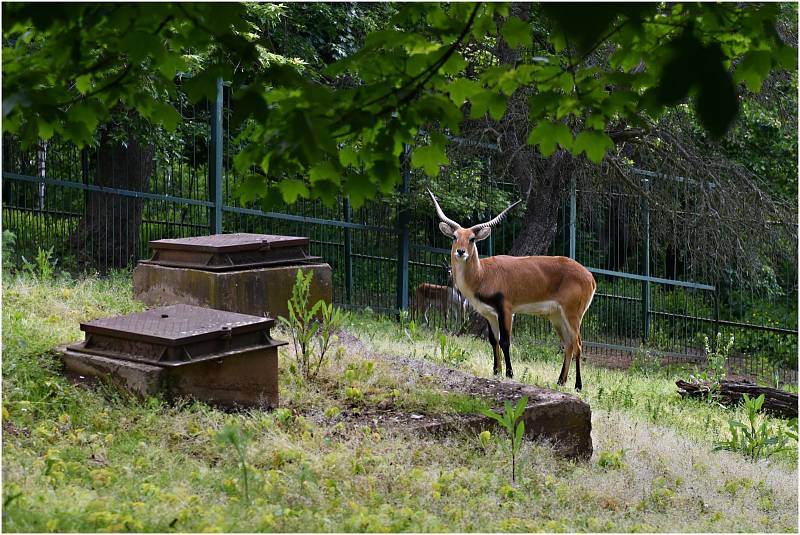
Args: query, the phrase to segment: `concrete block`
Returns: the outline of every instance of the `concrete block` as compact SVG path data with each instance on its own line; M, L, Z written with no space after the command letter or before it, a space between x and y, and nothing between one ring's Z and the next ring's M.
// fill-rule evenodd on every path
M243 351L217 359L209 359L191 362L175 367L164 367L89 354L61 347L62 360L67 369L77 374L109 380L143 397L163 394L165 398L190 397L221 407L246 407L269 408L277 407L279 402L278 383L278 354L276 346Z
M182 303L259 316L287 316L287 305L298 270L314 272L309 299L312 304L321 299L331 303L333 298L332 273L329 264L315 264L296 266L283 266L221 272L206 271L197 269L169 267L142 263L134 269L134 297L148 305L165 305Z

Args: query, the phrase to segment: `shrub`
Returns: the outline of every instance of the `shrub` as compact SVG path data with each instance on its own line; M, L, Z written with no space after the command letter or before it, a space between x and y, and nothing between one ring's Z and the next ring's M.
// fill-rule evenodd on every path
M747 394L743 394L743 400L748 420L747 424L733 419L729 420L730 437L717 443L714 450L726 450L739 452L755 460L768 457L777 453L788 449L791 441L797 442L797 418L793 419L789 424L789 429L773 429L765 419L761 418L758 414L765 400L764 393L752 400Z
M520 399L515 407L510 402L506 400L503 414L499 414L485 408L479 408L480 413L497 421L503 429L507 430L511 443L512 471L512 482L515 482L516 456L519 449L524 431L524 421L519 421L527 407L528 397L526 396Z
M334 308L333 304L328 304L322 299L309 308L309 294L313 273L309 272L304 275L302 271L298 270L295 284L292 290L292 296L288 302L288 318L278 317L279 321L289 329L291 334L296 356L301 374L307 379L315 378L324 363L332 343L338 339L334 333L341 327L343 319L341 310Z

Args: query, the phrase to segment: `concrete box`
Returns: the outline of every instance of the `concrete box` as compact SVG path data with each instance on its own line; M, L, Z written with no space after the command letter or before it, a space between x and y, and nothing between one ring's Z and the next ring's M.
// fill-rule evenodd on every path
M287 303L296 280L297 269L314 273L308 301L312 304L322 299L329 303L333 300L331 267L325 263L294 266L269 267L232 271L218 272L141 263L134 269L134 297L150 306L182 303L259 316L288 316Z

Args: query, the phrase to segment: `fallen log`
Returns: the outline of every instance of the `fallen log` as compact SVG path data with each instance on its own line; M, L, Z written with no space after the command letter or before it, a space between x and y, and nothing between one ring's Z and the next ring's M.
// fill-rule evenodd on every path
M775 388L761 386L751 383L722 380L718 391L713 393L713 399L724 405L729 406L737 404L745 393L752 399L764 393L765 399L762 409L770 411L777 416L788 418L798 418L798 395ZM707 397L712 388L713 383L706 381L699 381L695 379L691 382L680 380L675 381L681 396L688 397Z

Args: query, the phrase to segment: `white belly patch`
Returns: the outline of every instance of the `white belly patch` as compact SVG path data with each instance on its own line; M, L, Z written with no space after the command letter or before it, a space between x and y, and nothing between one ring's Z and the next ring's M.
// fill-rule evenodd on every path
M557 313L560 314L561 310L561 306L558 302L550 300L523 304L513 308L513 312L516 313L528 314L540 316L551 316Z

